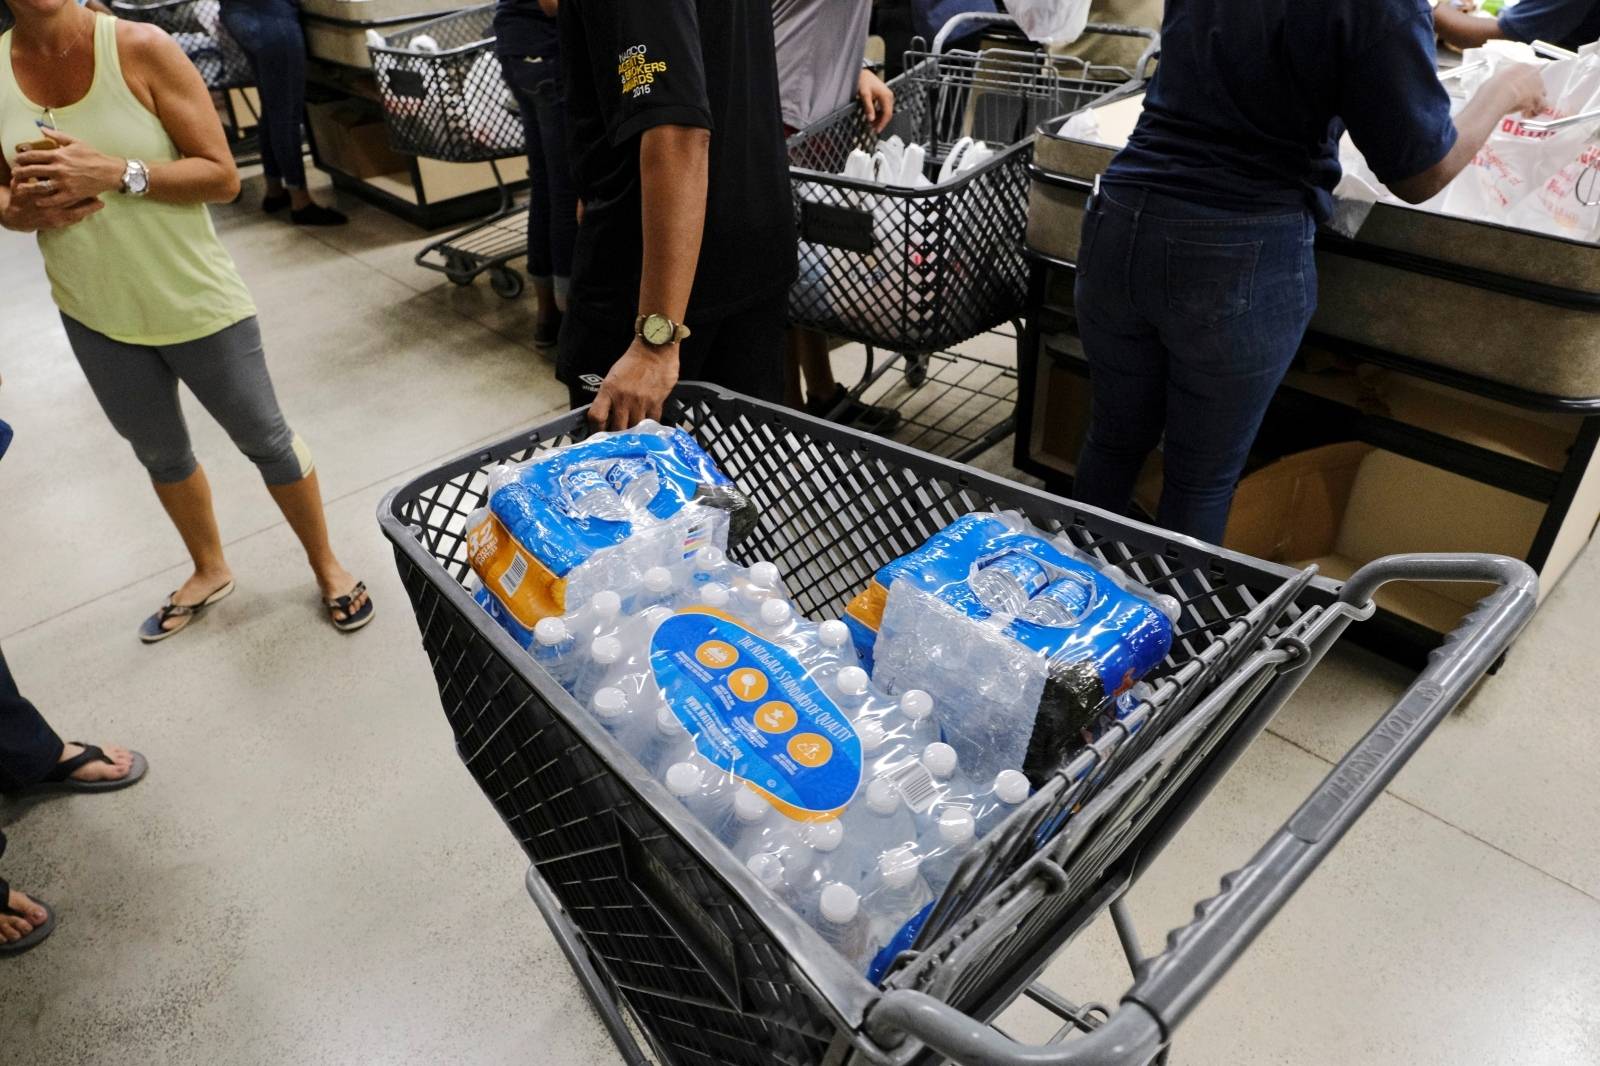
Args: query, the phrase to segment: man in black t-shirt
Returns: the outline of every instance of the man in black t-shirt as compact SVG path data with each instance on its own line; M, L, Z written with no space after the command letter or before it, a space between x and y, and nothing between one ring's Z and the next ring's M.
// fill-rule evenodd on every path
M591 422L620 429L658 414L676 380L702 378L757 397L781 400L787 291L797 272L793 211L779 104L770 0L562 0L559 13L574 174L583 208L557 371L576 405L592 401Z

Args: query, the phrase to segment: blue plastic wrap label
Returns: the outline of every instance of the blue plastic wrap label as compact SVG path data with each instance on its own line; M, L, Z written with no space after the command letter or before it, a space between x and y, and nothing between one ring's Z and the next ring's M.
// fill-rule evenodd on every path
M655 679L673 712L696 739L697 749L706 759L766 794L780 811L797 820L814 820L834 816L850 802L862 780L861 744L848 719L808 676L802 665L789 654L718 610L696 607L683 611L659 625L652 640L651 661Z

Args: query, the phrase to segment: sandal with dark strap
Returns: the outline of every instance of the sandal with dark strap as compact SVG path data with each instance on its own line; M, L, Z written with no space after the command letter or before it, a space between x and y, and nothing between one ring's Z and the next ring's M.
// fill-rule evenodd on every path
M363 582L358 582L349 594L331 599L325 598L323 602L328 611L331 624L341 632L349 633L361 629L371 622L374 616L374 603ZM355 600L364 597L364 601L359 609L353 607ZM344 614L343 619L336 616L340 613Z
M0 956L21 954L35 947L49 937L54 930L56 922L53 910L41 901L34 899L34 903L44 910L47 916L44 923L34 926L30 932L18 940L6 942L0 940ZM4 879L0 879L0 915L23 918L31 922L27 915L9 907L10 886Z
M70 776L84 766L96 761L112 764L113 760L98 746L77 741L71 741L84 749L78 755L57 763L42 781L14 790L19 794L46 792L78 792L91 793L115 791L131 786L143 778L148 770L147 759L140 752L131 752L132 763L127 774L120 778L94 781L79 780Z
M200 603L192 605L176 604L173 599L177 592L170 594L165 605L143 622L139 630L140 641L149 644L160 642L184 630L208 608L231 594L235 588L235 582L230 580L203 599ZM171 629L165 628L167 622L174 618L182 620Z

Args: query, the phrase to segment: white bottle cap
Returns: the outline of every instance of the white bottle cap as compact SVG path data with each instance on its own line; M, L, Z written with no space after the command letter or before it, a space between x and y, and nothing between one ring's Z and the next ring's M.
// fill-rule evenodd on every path
M762 820L770 808L769 801L749 788L739 790L734 801L734 812L738 820L745 823L752 823Z
M850 629L843 621L832 619L819 624L817 634L819 642L825 647L832 649L843 648L850 640Z
M659 603L645 609L640 615L649 625L658 625L673 616L674 612L669 608Z
M1176 623L1180 620L1182 611L1181 602L1173 596L1163 594L1155 597L1154 606L1172 622Z
M546 617L538 621L534 628L535 638L540 645L547 647L555 646L569 639L569 631L563 619L559 617Z
M949 778L955 771L958 764L958 754L948 743L934 742L926 746L923 752L922 761L927 770L937 778Z
M590 650L591 657L594 662L601 665L612 665L620 659L622 652L621 642L615 637L609 636L602 636L597 638L592 642Z
M691 796L700 789L703 779L700 769L691 762L678 762L669 767L665 775L664 781L670 793L680 799Z
M749 566L748 577L753 584L769 590L777 586L779 578L778 566L769 561L758 561Z
M961 844L972 840L975 835L975 821L971 813L965 809L954 807L946 807L941 811L938 824L939 837L945 842L951 844Z
M835 882L825 886L820 895L820 907L823 918L832 924L844 924L854 921L859 911L860 898L856 891L847 885Z
M761 622L765 625L776 628L787 624L792 619L793 611L788 602L778 599L769 599L761 603L759 614Z
M855 728L864 754L872 754L882 747L887 738L887 734L880 723L872 719L865 719L855 724Z
M1022 772L1012 769L1005 769L997 774L994 783L994 793L1002 802L1013 805L1020 804L1027 798L1030 788L1030 784L1027 778Z
M709 606L720 608L728 606L730 594L727 586L719 582L707 582L701 589L700 598L703 603Z
M834 852L842 842L844 834L842 825L838 819L809 823L803 833L805 844L819 852Z
M903 693L900 699L900 704L905 713L912 718L919 721L926 718L933 712L933 700L930 694L923 690L917 689L909 689Z
M853 696L859 696L866 693L869 685L870 679L866 671L858 666L848 666L840 669L836 677L836 684L839 690L846 695Z
M918 875L921 862L921 858L911 848L907 847L887 852L880 856L878 867L886 885L892 889L902 889L910 886Z
M591 607L599 619L608 620L615 618L621 609L621 596L613 590L603 590L594 596L591 602Z
M598 689L595 693L592 700L593 710L603 719L612 719L621 715L626 710L626 700L623 691L615 687L608 686Z
M662 734L670 737L682 735L687 733L687 729L669 706L663 705L657 709L656 718L657 730Z
M869 810L878 815L886 816L894 813L900 805L900 797L893 783L885 779L874 779L869 785L865 796Z
M784 868L780 857L772 853L758 853L747 860L747 867L765 887L774 891L782 886L784 875Z
M702 567L714 567L719 566L726 562L726 556L724 551L714 545L709 545L694 552L693 560L696 565Z
M670 590L673 584L673 573L665 567L653 566L645 570L643 577L644 587L650 592L656 594L664 593Z

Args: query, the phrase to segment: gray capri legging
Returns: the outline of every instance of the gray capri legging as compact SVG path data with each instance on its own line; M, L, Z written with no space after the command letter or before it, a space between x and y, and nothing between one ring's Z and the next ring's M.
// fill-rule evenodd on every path
M115 429L131 444L136 456L156 483L174 483L187 479L198 467L177 392L180 379L228 433L242 453L255 463L268 485L291 484L310 474L313 466L309 450L283 419L267 369L257 320L253 316L201 339L172 345L146 346L117 341L62 315L68 339L96 397Z

